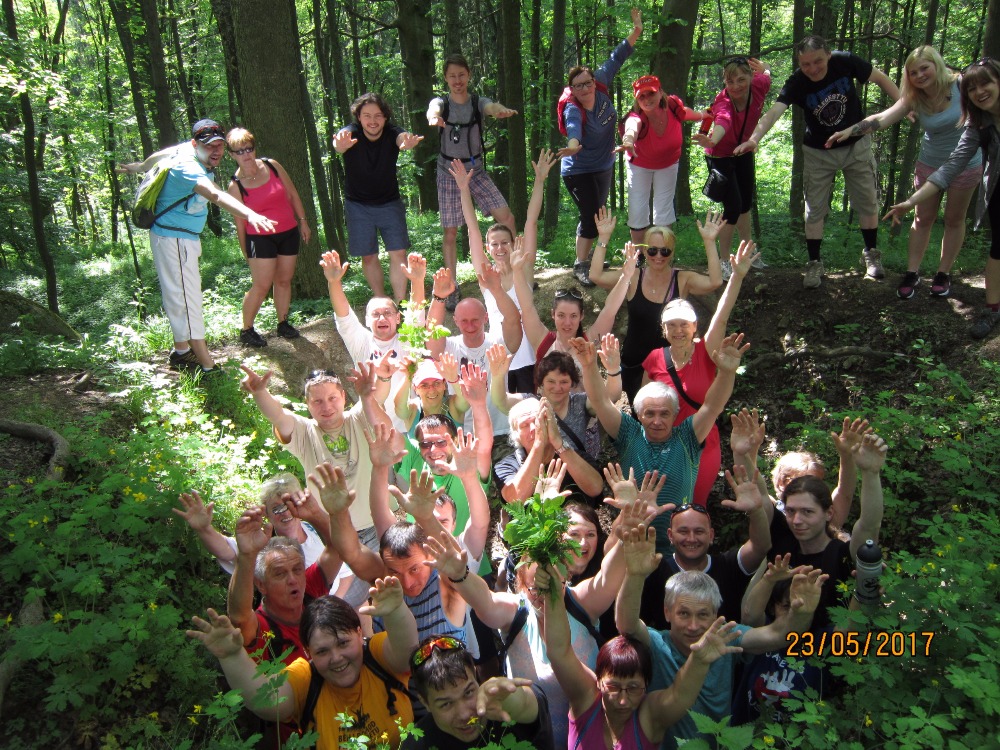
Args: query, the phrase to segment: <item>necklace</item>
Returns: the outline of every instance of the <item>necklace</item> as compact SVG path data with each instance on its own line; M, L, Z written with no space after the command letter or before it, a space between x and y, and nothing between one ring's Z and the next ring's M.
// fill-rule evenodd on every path
M682 356L675 356L674 346L670 346L670 353L671 359L677 369L683 367L690 362L693 352L693 346L688 349Z
M259 165L255 159L254 165L255 169L253 174L246 173L246 170L240 170L244 172L242 179L245 182L254 182L258 180L261 176L261 169Z

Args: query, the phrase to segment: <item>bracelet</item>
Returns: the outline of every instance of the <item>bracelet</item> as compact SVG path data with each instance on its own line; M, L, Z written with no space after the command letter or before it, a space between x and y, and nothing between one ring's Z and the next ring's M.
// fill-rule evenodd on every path
M553 448L554 452L557 456L562 456L562 455L567 449L567 447L564 442L563 446L562 444L559 448Z
M391 382L392 378L391 377L387 377L377 376L377 378L380 382L384 382L386 383Z
M621 368L617 371L612 373L610 372L606 373L607 378L608 377L614 377L619 376L623 373Z
M448 296L442 297L432 293L432 295L433 299L439 302L447 302Z
M446 380L446 383L454 385L455 384L459 382L459 379L456 378L455 380Z
M460 579L454 579L448 576L449 581L454 584L459 584L464 582L469 576L469 570L470 569L466 568L465 573Z
M599 241L596 242L596 247L600 248L605 249L608 247L608 243Z

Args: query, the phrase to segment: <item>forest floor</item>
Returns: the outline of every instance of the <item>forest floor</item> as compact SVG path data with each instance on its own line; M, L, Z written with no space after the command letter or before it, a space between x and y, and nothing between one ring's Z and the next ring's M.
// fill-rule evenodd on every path
M796 438L786 425L802 421L804 414L791 404L799 392L824 400L828 412L855 410L864 396L887 390L908 390L917 375L916 358L932 356L959 373L973 386L996 387L978 360L1000 361L1000 335L976 343L968 337L967 327L984 302L984 279L980 274L954 278L950 298L931 298L925 282L913 299L898 300L895 275L880 282L865 279L861 271L829 274L817 291L802 290L800 271L783 268L769 268L749 274L728 327L745 333L752 347L744 359L745 371L738 379L730 408L757 407L768 417L768 452L772 457ZM217 359L249 364L259 370L273 369L272 391L301 399L299 388L309 370L322 367L345 373L353 366L330 316L301 326L302 338L289 341L271 335L267 348L253 349L231 341L213 347ZM85 415L116 408L116 397L101 390L83 373L64 371L0 380L0 415L16 419L26 403L54 409L66 424L78 423ZM38 475L48 458L44 447L6 436L0 442L0 462L8 479ZM576 285L571 273L560 268L538 272L537 309L549 310L556 289ZM585 296L587 320L591 322L604 302L605 292L591 289ZM699 311L702 331L708 324L717 296L691 299ZM462 295L478 296L475 282L462 285ZM623 335L627 315L619 314L617 334ZM167 372L165 352L154 364Z

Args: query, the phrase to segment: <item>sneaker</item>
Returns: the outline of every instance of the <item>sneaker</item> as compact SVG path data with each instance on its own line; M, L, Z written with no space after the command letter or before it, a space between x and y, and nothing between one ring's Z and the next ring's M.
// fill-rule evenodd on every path
M733 273L730 261L726 260L721 260L720 262L722 273L722 277L724 282L728 282L731 277Z
M760 270L768 267L768 264L764 261L762 253L751 264L752 268ZM758 252L760 252L759 249L758 247Z
M803 287L807 289L819 288L826 270L821 260L808 261L805 271L803 282Z
M172 350L169 356L169 364L172 369L180 371L182 370L192 372L200 371L202 368L198 359L192 349L182 353Z
M286 320L284 320L279 322L276 330L278 336L287 339L294 339L300 337L300 332Z
M881 253L876 249L863 250L862 261L866 268L866 277L873 279L883 279L885 275L881 261Z
M448 296L445 303L446 310L449 312L454 312L460 299L460 295L458 290L456 286L456 289L450 294Z
M589 275L589 269L590 265L589 261L576 261L573 268L575 277L580 284L585 287L594 287L595 283L590 280Z
M257 347L267 347L267 340L255 330L253 326L249 328L240 331L240 341L248 346Z
M216 365L206 371L203 367L200 374L202 379L214 379L218 375L222 373L223 371L221 367Z
M918 272L908 271L902 278L897 288L897 296L901 299L911 299L915 294L915 289L922 282Z
M971 325L969 331L971 337L978 340L986 337L996 325L1000 324L1000 311L996 312L987 309L981 313Z
M950 293L950 275L943 272L937 272L933 279L930 291L931 296L940 297L947 297Z

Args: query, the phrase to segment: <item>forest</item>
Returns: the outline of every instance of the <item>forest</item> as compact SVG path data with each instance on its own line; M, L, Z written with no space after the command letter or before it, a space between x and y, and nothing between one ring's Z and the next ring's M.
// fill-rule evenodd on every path
M412 242L434 271L442 262L435 173L438 138L424 116L429 101L444 91L440 62L457 51L471 61L473 87L519 113L486 129L486 164L517 218L526 212L533 160L541 149L563 147L554 112L568 69L580 63L599 65L631 28L630 6L610 0L369 0L4 0L0 42L0 574L0 728L7 748L252 748L255 726L207 653L183 635L191 616L224 606L226 578L172 511L179 493L196 489L215 503L215 524L227 534L264 477L298 469L240 385L240 363L273 370L283 404L303 412L300 386L308 369L351 365L336 332L319 259L328 248L346 253L343 162L330 144L360 93L380 92L392 106L394 122L426 139L400 158L400 181ZM1000 477L1000 338L969 341L966 323L982 302L989 229L968 233L956 263L951 298L897 300L894 281L905 269L907 228L878 228L888 279L864 280L856 218L838 180L823 248L829 279L809 297L799 290L804 253L800 111L795 107L760 145L752 225L769 267L750 276L729 324L753 342L729 409L759 408L769 421L765 465L784 450L811 449L835 466L829 432L847 416L865 416L886 440L883 605L875 614L842 611L840 624L851 630L935 634L927 652L826 661L843 688L830 698L806 694L787 722L698 726L724 748L1000 748L1000 573L998 569ZM208 339L225 375L206 382L167 369L171 339L146 233L128 221L138 179L115 169L189 138L191 124L204 117L253 130L261 152L281 162L301 193L313 238L302 246L293 285L292 319L304 338L252 351L239 345L240 303L251 280L229 214L211 207L201 260ZM854 51L899 83L908 51L932 43L956 72L985 56L1000 57L1000 0L667 0L639 3L646 29L611 91L621 114L632 104L630 81L650 72L694 109L704 109L721 88L722 65L734 53L761 58L772 67L773 95L795 68L792 45L809 32L826 36L833 48ZM547 181L538 263L538 310L571 278L576 212L558 178ZM874 137L880 214L910 194L921 130L905 120ZM701 192L706 164L686 132L675 198L681 264L703 268L696 220L713 207ZM344 285L355 310L371 296L358 263ZM624 216L625 167L617 161L608 208ZM722 516L717 545L738 543L742 519ZM460 248L459 280L464 296L479 294L473 270ZM862 89L869 114L890 104L877 85ZM268 331L278 322L269 301L257 320ZM215 179L224 189L236 167L226 158ZM612 247L620 251L629 233L620 217ZM593 319L604 301L588 291L587 316ZM931 239L931 256L940 240L940 220Z

